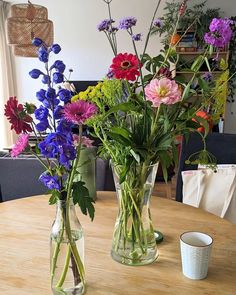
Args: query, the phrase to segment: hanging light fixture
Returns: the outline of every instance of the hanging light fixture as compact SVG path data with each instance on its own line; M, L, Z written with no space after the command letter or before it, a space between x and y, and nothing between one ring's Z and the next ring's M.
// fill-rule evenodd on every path
M11 6L11 16L7 20L7 34L8 44L13 46L13 50L14 54L18 56L31 57L37 57L37 49L32 44L32 40L37 37L43 40L45 44L50 46L53 42L53 25L52 21L48 20L48 15L47 8L39 5L33 5L29 0L27 4L15 4Z

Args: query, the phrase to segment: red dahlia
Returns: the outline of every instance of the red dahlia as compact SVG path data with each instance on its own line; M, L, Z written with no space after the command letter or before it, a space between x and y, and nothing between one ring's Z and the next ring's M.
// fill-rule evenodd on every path
M29 123L33 121L32 117L27 114L24 109L22 104L18 104L16 97L10 97L5 106L5 111L4 115L6 116L9 121L11 125L11 129L14 129L17 134L29 132L33 131Z
M110 67L115 78L120 79L124 79L132 81L136 81L136 77L140 75L139 68L139 62L136 56L136 55L125 53L123 54L121 53L114 57L112 61L112 65Z

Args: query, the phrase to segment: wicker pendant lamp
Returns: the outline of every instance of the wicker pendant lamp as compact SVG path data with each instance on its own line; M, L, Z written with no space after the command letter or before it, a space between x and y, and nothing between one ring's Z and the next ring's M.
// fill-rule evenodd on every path
M37 49L32 43L33 38L39 38L43 40L47 45L51 45L53 42L53 25L52 21L48 20L48 15L47 8L39 5L33 5L29 0L27 4L16 4L11 6L11 16L7 20L7 34L8 44L13 46L14 55L28 57L37 57Z

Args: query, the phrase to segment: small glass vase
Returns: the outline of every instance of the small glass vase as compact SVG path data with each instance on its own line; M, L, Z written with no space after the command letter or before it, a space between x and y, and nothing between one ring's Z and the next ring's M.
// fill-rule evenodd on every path
M84 260L84 239L83 230L77 217L74 205L71 199L67 205L65 200L58 200L57 207L56 217L51 229L50 246L50 263L51 283L51 287L53 294L62 295L80 295L85 293L85 283Z
M112 244L111 255L114 260L127 265L144 265L149 264L156 260L158 256L158 254L151 217L149 205L150 205L150 199L155 181L158 165L158 164L147 166L145 164L133 165L126 176L125 180L120 185L120 176L124 170L122 166L112 166L113 174L119 205L119 212L116 220Z

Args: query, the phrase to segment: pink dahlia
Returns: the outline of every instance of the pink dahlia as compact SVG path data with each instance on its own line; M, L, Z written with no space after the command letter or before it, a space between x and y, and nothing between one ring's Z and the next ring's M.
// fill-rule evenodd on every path
M113 58L111 67L110 68L115 78L120 79L124 79L132 81L136 81L136 77L140 75L139 68L139 61L136 56L136 55L125 53L123 54L121 53L119 54Z
M93 104L83 100L79 100L81 101L78 101L65 105L63 113L64 118L69 122L76 124L82 124L88 119L94 115L97 111L97 107Z
M29 135L27 134L21 134L18 138L17 142L16 143L13 147L11 151L11 157L16 157L20 154L28 147L29 143Z
M89 138L85 136L82 136L82 145L85 147L93 147L93 143L94 141ZM80 138L79 135L75 134L73 136L74 145L77 146L79 145Z
M155 107L159 107L161 103L169 105L169 104L173 104L181 100L181 92L179 88L177 83L173 80L171 80L167 78L163 78L159 80L157 79L153 79L145 88L145 92L147 100L151 101L154 108Z

